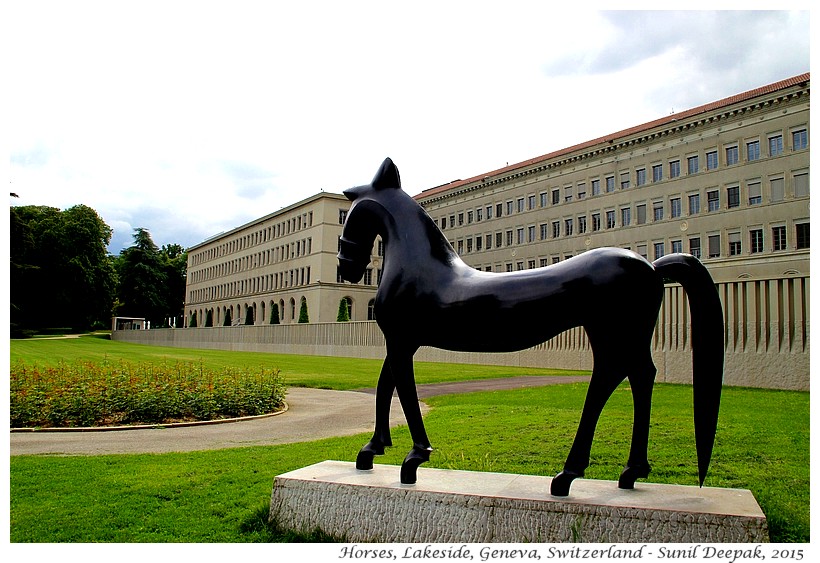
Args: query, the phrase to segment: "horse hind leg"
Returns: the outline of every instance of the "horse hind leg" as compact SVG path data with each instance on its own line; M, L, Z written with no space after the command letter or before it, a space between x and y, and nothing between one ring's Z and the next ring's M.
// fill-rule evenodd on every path
M655 380L656 369L650 357L646 366L630 375L629 380L633 398L633 425L632 438L629 457L626 465L619 479L619 489L633 489L636 479L648 477L651 469L648 459L648 447L652 394Z
M596 426L605 404L624 378L613 372L610 367L594 367L576 435L562 471L551 480L551 495L556 496L568 496L571 484L577 478L583 477L585 470L589 464L591 448ZM611 366L616 364L610 362L601 362L600 366Z
M376 388L375 405L375 427L373 437L358 453L356 461L356 468L360 470L373 470L373 460L376 455L383 455L386 447L392 446L389 423L390 411L395 386L388 360L385 358Z

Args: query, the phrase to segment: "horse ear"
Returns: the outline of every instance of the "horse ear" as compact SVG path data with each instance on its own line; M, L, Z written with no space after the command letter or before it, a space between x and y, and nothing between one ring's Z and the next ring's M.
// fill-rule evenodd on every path
M400 189L401 187L400 177L398 169L390 158L386 158L379 169L371 183L372 187L377 190L388 188Z

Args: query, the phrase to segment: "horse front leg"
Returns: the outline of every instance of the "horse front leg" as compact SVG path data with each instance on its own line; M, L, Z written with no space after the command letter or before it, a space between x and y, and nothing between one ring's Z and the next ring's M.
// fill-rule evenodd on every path
M386 447L392 446L389 423L390 411L395 386L388 359L386 358L382 367L377 385L375 399L375 427L373 437L358 453L356 461L356 468L360 470L369 470L373 468L373 460L376 455L383 455Z
M413 441L413 447L402 463L400 476L402 484L414 484L417 479L417 468L429 459L432 448L426 433L419 405L418 396L415 384L413 361L414 350L408 350L392 351L388 346L388 357L393 378L399 398Z

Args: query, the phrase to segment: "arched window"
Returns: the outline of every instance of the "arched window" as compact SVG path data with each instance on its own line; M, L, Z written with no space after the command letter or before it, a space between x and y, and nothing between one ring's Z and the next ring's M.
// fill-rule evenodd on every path
M370 320L375 320L375 314L374 310L375 306L375 299L371 299L368 303L368 314L367 319Z
M349 320L353 320L353 301L351 297L346 295L343 299L347 302L346 303L348 310L348 316Z
M295 301L292 297L290 300L290 320L293 321L296 319L296 303Z

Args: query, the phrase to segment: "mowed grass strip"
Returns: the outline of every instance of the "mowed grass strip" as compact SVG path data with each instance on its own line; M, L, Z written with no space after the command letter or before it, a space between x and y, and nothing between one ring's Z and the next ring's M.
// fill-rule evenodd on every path
M328 459L352 461L368 434L306 443L203 452L150 455L121 455L86 457L14 456L10 459L11 542L213 542L316 541L316 537L303 538L277 532L264 524L274 475ZM427 466L467 470L552 475L560 471L574 435L587 388L583 383L557 386L434 397L426 400L433 408L424 420L435 450ZM706 486L751 489L766 514L773 542L809 542L809 393L725 388L716 445ZM691 386L657 385L654 396L649 457L654 469L648 481L696 486L697 470L693 431ZM597 431L587 478L616 480L628 454L633 406L628 386L622 384L607 405ZM398 466L413 443L405 427L393 431L394 445L377 462Z
M12 366L16 361L45 366L53 366L80 361L126 361L132 363L200 363L212 370L241 368L253 371L260 368L278 369L287 386L322 388L344 390L375 387L383 360L282 354L272 353L227 351L166 347L128 343L110 340L106 335L47 340L40 339L16 340L10 341L10 358ZM416 362L415 371L417 384L438 383L529 375L547 376L588 375L590 372L583 371L462 364Z

